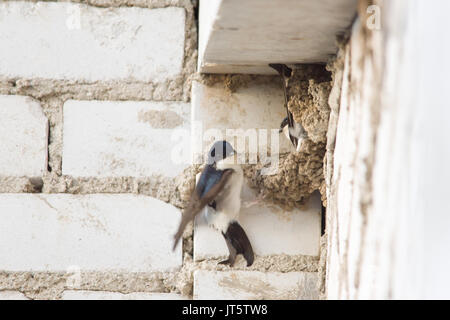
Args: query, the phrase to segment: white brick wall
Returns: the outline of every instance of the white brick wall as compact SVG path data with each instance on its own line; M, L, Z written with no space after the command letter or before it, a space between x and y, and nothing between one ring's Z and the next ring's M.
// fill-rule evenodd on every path
M183 300L187 298L178 294L170 293L156 293L138 292L126 294L120 293L118 292L100 291L74 290L66 290L62 295L62 300Z
M243 271L217 272L203 270L199 270L194 273L194 299L201 300L209 299L216 300L227 299L236 300L243 299L260 300L305 299L318 299L317 280L317 273L295 272L288 273L268 272L267 273L252 271L253 272Z
M173 78L181 73L184 55L185 9L172 7L159 9L131 8L97 8L90 6L69 3L8 1L0 3L0 47L0 75L12 78L18 77L92 81L121 79L158 82Z
M257 205L248 208L242 207L241 209L239 221L246 232L252 245L255 254L260 255L286 254L291 255L308 255L317 256L319 253L320 233L321 227L321 206L320 195L315 194L306 206L306 210L295 209L291 212L286 211L275 205L263 202ZM196 221L194 233L194 260L200 260L211 258L225 257L228 256L228 250L223 237L220 233L206 225L202 218L204 216L199 215ZM256 196L255 192L246 185L244 185L242 196L243 203L255 200Z
M191 134L192 124L202 124L204 129L267 129L266 138L270 141L271 128L277 132L285 113L280 83L276 79L262 78L242 83L233 94L226 90L221 82L209 87L194 81L191 105L180 101L110 101L111 96L101 88L106 85L109 90L121 89L133 82L155 82L141 85L157 92L153 96L167 97L164 93L189 88L188 74L193 69L196 35L193 5L190 1L147 3L166 8L112 7L115 0L101 2L106 8L56 1L1 1L0 9L0 93L29 95L39 100L21 96L0 96L0 167L0 176L24 176L3 179L6 191L18 190L17 185L33 176L43 176L44 188L41 194L0 194L0 299L59 298L68 300L87 299L191 299L192 271L201 267L195 261L227 255L227 250L221 235L210 229L195 227L194 264L190 260L190 240L184 253L181 244L172 252L173 236L180 219L180 209L148 196L129 194L98 194L98 185L108 178L135 177L160 181L159 177L176 178L191 162L192 148L209 143L196 141ZM307 209L288 212L265 202L242 211L241 221L251 240L257 255L318 255L320 232L320 201L315 197ZM317 273L242 271L196 271L194 297L198 299L298 299L317 298ZM88 287L63 284L65 274L79 271L95 278ZM283 152L291 151L290 142L277 134ZM243 193L243 201L252 201L256 196L247 186ZM108 280L116 278L133 279L125 291L121 283ZM66 194L53 192L75 192L81 183L83 191L91 194ZM55 170L47 172L47 153ZM210 269L216 261L200 263ZM185 49L191 53L184 67ZM108 192L109 184L105 183L101 192ZM41 104L51 122L49 139L49 125Z
M168 204L150 197L120 194L69 195L61 194L0 194L0 207L0 248L0 270L17 271L66 271L75 266L81 271L117 271L138 272L171 270L181 266L182 255L180 245L173 253L172 248L172 236L178 225L180 216L179 210Z
M6 291L0 291L0 300L29 300L24 294L18 291L8 290L4 290Z
M183 169L189 165L189 104L180 102L146 102L78 101L71 100L64 103L64 128L62 169L64 174L83 177L136 176L141 177L156 174L173 177L181 173Z
M16 96L0 95L0 175L9 176L42 176L47 169L47 159L48 121L43 112L39 103L28 97L20 96Z

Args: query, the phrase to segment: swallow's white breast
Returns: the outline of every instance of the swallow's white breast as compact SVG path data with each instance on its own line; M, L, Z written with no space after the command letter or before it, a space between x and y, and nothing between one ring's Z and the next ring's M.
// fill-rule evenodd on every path
M216 168L221 170L228 169L232 169L233 172L223 190L216 199L216 210L207 210L206 219L209 225L222 232L225 233L230 222L238 219L241 205L241 193L243 182L243 171L240 165L230 164L226 163L226 161L219 161Z

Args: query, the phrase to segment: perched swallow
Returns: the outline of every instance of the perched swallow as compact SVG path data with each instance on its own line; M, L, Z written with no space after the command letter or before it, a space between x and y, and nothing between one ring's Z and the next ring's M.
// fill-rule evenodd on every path
M284 133L287 139L291 141L297 152L300 151L300 150L303 140L307 138L307 133L303 127L303 126L298 123L294 121L294 125L293 126L289 126L289 121L288 117L285 117L281 123L279 131L280 133Z
M174 250L188 222L194 219L196 215L200 212L207 206L207 210L204 211L206 220L210 226L221 232L226 242L229 252L229 258L219 263L233 265L238 254L243 254L248 266L252 265L254 258L253 250L249 240L245 232L237 220L241 206L241 200L240 196L243 183L243 172L241 167L226 159L235 155L235 151L227 141L219 141L214 143L208 154L208 162L203 170L187 207L183 214L181 222L177 232L174 237Z
M294 119L292 113L288 110L287 88L286 79L290 77L292 73L292 70L284 64L269 64L269 66L276 70L280 74L284 91L284 96L285 106L287 117L283 119L281 123L279 133L283 132L290 141L297 151L299 151L302 143L303 139L307 138L307 133L301 124L297 123Z

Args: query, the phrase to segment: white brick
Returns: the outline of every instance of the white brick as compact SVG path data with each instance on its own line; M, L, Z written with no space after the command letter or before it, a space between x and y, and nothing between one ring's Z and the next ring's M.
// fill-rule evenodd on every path
M178 225L181 214L175 207L153 198L144 196L119 194L70 195L62 194L1 194L0 199L0 243L4 244L0 248L0 270L15 271L50 271L54 272L79 270L84 271L117 271L140 272L170 270L181 266L182 254L180 246L172 253L173 234Z
M178 102L174 103L160 102L123 102L101 101L71 101L64 103L64 139L62 167L63 174L78 176L97 176L101 177L114 176L148 176L156 174L172 177L178 175L189 163L189 104ZM177 146L186 147L185 157Z
M183 300L188 299L180 294L170 293L157 293L137 292L126 294L121 293L117 292L99 291L77 290L68 290L63 292L62 297L63 300Z
M131 79L143 81L162 81L176 76L181 73L184 54L185 15L184 8L145 9L141 8L99 8L83 5L67 3L9 1L0 3L0 46L6 50L0 50L0 75L15 77L81 80L90 81L124 79Z
M233 299L254 300L295 300L318 299L317 277L317 273L297 272L284 273L274 272L265 273L254 271L234 271L220 272L201 270L194 272L194 300L204 300L208 299L217 300Z
M6 291L0 291L0 300L29 300L24 294L18 291L8 290L4 290Z
M267 144L260 141L263 152L270 151L271 129L279 129L281 122L286 115L286 111L284 105L284 99L281 84L277 83L254 84L250 83L237 89L237 91L231 94L225 90L224 85L219 83L212 86L208 86L194 81L192 85L193 153L193 157L196 161L203 156L208 150L211 143L202 140L207 138L203 137L203 133L212 129L219 129L222 135L225 135L227 129L267 129L266 137L269 144L269 149L267 149ZM280 135L276 132L276 137L279 138L280 152L287 152L291 150L291 146L285 137ZM238 144L229 139L238 152L244 151Z
M247 208L242 207L241 209L239 221L247 234L254 250L255 254L260 255L285 254L292 255L310 255L315 256L319 255L321 224L321 204L319 194L314 194L304 210L296 209L290 212L285 211L276 205L270 204L263 202L260 204ZM211 258L226 257L229 253L223 237L219 232L208 226L203 220L203 215L199 215L196 221L194 235L194 260L200 260ZM242 195L243 204L247 201L251 201L255 199L256 195L254 191L244 184Z
M20 96L16 96L0 95L0 150L1 154L0 159L0 175L11 176L41 176L47 169L48 121L43 112L39 103L28 97Z

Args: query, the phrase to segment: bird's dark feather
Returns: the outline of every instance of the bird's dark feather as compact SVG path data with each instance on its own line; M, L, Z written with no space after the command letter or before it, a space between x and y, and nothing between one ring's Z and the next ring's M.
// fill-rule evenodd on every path
M271 64L273 63L269 64L270 67L276 70L279 74L283 76L290 77L292 73L292 69L283 64Z
M173 250L176 247L178 242L181 237L186 226L205 206L215 200L219 193L222 191L233 171L232 169L220 170L215 169L212 165L206 165L202 173L194 191L191 196L190 200L184 212L177 232L174 237L174 243Z
M225 239L230 252L229 258L227 262L232 266L234 263L237 254L243 254L247 262L247 266L252 266L254 259L254 255L252 247L250 242L245 232L238 222L234 220L228 227L226 233L222 233Z
M196 192L197 192L200 198L202 198L215 184L219 182L224 172L223 170L217 170L214 166L210 165L206 165L200 177L196 188Z

